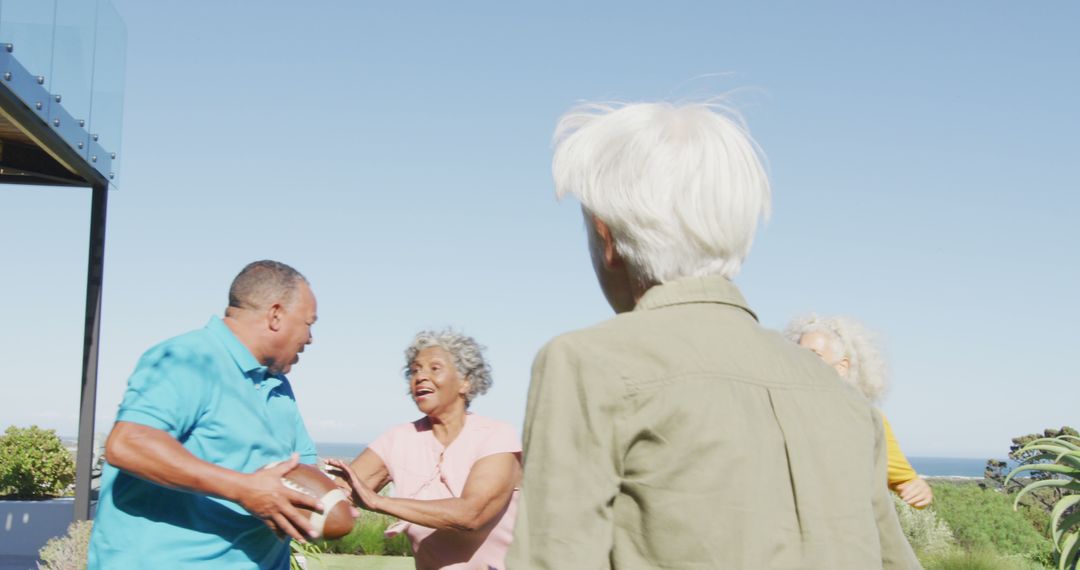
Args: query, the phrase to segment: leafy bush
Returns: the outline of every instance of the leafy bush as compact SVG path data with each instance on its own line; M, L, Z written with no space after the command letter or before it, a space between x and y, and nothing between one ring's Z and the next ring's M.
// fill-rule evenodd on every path
M387 540L387 545L385 554L391 556L413 556L413 551L412 546L408 538L405 534L399 534Z
M0 495L11 495L30 498L37 497L57 496L63 494L74 481L75 471L75 464L70 452L65 448L53 429L46 430L33 426L23 429L11 425L0 438Z
M92 521L76 521L68 527L66 535L50 539L39 552L39 557L45 565L37 564L40 570L83 570L87 568L87 561L89 544L92 528Z
M1001 555L992 550L982 549L967 551L960 549L953 549L920 558L925 570L1043 570L1047 567L1018 555Z
M894 495L894 505L896 509L902 530L913 548L920 556L927 555L933 555L946 552L954 546L955 540L952 532L948 525L938 517L933 507L921 510L912 508L898 497Z
M960 483L940 483L935 486L935 509L938 517L945 521L952 530L958 544L967 550L975 552L996 552L1008 555L1018 555L1031 559L1043 559L1053 549L1049 539L1039 533L1022 514L1013 511L1011 498L996 490L982 488L976 484Z
M386 540L384 532L390 521L382 521L385 515L364 511L361 516L352 534L355 540L355 544L359 546L360 550L363 554L378 555L385 555L386 545Z
M353 530L348 534L338 539L330 541L320 540L315 542L324 552L340 554L355 554L401 556L413 556L412 548L407 536L403 534L399 534L391 538L386 538L384 534L387 528L399 520L394 517L361 509L361 513L354 524ZM380 491L380 495L389 496L394 492L392 482Z
M1076 568L1080 561L1080 496L1080 443L1080 436L1060 434L1056 437L1036 439L1024 445L1021 451L1029 454L1025 460L1027 464L1015 468L1005 480L1005 487L1018 474L1024 472L1041 472L1042 477L1034 478L1017 494L1013 507L1017 509L1023 496L1039 489L1054 489L1061 492L1050 513L1050 528L1055 549L1059 554L1059 569Z

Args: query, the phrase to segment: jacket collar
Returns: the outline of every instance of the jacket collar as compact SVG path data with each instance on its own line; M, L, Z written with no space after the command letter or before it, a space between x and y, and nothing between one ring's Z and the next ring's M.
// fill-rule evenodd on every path
M730 305L742 309L757 321L757 316L750 308L736 286L729 279L719 276L705 276L684 278L651 287L636 304L634 311L655 309L675 305L694 303L714 303Z

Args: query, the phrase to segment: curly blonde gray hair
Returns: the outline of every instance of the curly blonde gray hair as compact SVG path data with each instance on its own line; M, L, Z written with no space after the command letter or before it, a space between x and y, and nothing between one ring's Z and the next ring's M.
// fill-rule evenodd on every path
M434 347L442 348L453 357L455 367L469 383L469 389L465 397L467 407L476 396L486 393L493 383L490 365L485 360L483 354L484 347L473 338L450 329L439 331L426 330L419 332L405 352L406 363L403 372L407 381L410 376L410 367L422 349Z
M849 370L846 380L860 390L867 399L876 403L880 402L889 385L887 366L877 344L875 335L855 319L843 316L821 317L812 313L794 318L783 331L784 336L795 343L799 343L802 336L814 332L822 333L829 339L831 351L842 358L848 358Z

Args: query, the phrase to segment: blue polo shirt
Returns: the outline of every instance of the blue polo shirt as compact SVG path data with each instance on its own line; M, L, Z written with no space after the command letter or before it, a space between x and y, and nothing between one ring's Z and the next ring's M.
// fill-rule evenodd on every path
M267 376L267 371L221 320L213 316L206 327L165 341L143 354L129 382L116 420L136 423L166 431L199 459L246 474L298 452L305 463L316 462L316 450L300 416L290 384L283 375ZM236 504L222 499L169 489L132 476L106 463L89 552L89 569L144 568L289 568L288 542L279 539L258 519Z

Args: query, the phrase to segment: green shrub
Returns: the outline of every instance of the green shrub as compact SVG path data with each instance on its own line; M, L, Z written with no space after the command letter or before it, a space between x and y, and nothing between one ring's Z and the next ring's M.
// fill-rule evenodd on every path
M901 527L910 544L920 556L937 554L946 552L953 548L955 541L952 531L947 524L938 517L933 507L921 510L913 508L894 495L894 505L897 512Z
M355 536L361 553L373 555L383 555L385 552L386 537L385 539L383 525L379 524L361 524L357 529Z
M403 534L399 534L391 538L386 538L384 534L387 528L399 520L394 517L361 509L361 513L354 525L353 530L342 538L330 541L323 540L317 541L318 546L328 553L403 556L413 556L412 548L407 536ZM384 496L391 496L393 491L392 483L381 489L380 494Z
M384 536L385 530L398 519L370 511L362 510L351 532L340 539L329 541L318 541L317 544L326 552L344 554L386 555L407 556L412 556L412 550L407 537L402 534L389 539Z
M389 522L383 523L384 515L367 511L362 511L351 532L340 540L343 553L379 555L383 554L385 539L383 533Z
M992 550L982 549L967 551L960 549L953 549L919 558L925 570L1043 570L1047 567L1018 555L1002 555Z
M0 496L7 495L32 498L62 495L74 481L75 465L70 452L65 448L53 429L46 430L33 426L24 429L10 426L0 438Z
M399 534L386 540L386 555L395 556L413 556L412 546L406 534Z
M39 568L43 570L83 570L87 568L88 549L92 528L92 521L76 521L68 527L66 535L50 539L39 552L38 556L44 564L39 564Z
M938 517L945 521L952 531L958 544L967 550L975 552L996 552L1008 555L1018 555L1032 559L1043 559L1053 550L1049 539L1038 532L1022 514L1012 511L1012 498L995 490L982 488L976 484L966 483L943 483L935 484L935 509Z

